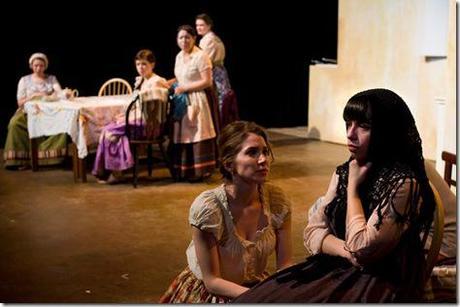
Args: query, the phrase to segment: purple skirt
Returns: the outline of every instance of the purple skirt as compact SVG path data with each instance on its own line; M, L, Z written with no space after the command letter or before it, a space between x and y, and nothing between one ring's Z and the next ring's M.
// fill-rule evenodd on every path
M125 123L111 123L104 127L100 137L93 169L92 174L99 177L102 177L106 175L107 171L122 171L132 167L134 163L130 148L129 140L125 133ZM140 131L138 132L142 134L144 130L143 126L139 126L131 125L131 130L135 129Z

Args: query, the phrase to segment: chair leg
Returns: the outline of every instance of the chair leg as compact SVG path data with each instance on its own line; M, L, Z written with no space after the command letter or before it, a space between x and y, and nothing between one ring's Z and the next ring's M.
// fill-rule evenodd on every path
M138 172L138 170L137 169L139 160L137 152L137 145L133 146L134 163L133 168L133 184L134 188L137 188Z
M87 182L86 169L86 158L82 158L84 159L78 159L80 163L81 177L82 182L85 183Z
M452 178L451 180L452 174L452 168L453 168L452 164L447 161L445 161L445 167L444 178L447 183L450 189L452 181Z
M153 155L152 144L148 144L147 147L147 156L148 174L150 178L152 176L153 160Z
M171 175L174 181L177 181L176 177L173 170L171 163L167 155L164 147L163 142L159 142L158 144L163 158L167 167L168 168Z

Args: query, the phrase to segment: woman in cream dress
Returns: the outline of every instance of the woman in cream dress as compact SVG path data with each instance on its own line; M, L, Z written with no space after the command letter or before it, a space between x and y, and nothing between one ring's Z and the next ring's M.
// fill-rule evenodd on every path
M212 64L207 54L195 46L196 38L195 30L189 24L178 27L177 43L181 50L176 57L174 73L176 77L168 82L174 87L174 95L186 95L186 111L182 118L173 122L172 149L172 161L175 178L179 180L184 179L192 181L200 180L211 175L216 165L215 156L215 142L216 134L205 89L212 87ZM172 108L178 108L174 104Z
M290 203L281 189L265 182L269 173L272 154L266 132L259 126L251 122L236 121L226 126L219 137L220 170L224 178L224 183L216 188L201 193L191 205L189 217L192 233L192 240L186 252L188 267L177 276L160 300L161 303L224 303L246 291L252 286L267 277L267 260L272 253L276 253L276 266L278 270L291 265L291 208Z

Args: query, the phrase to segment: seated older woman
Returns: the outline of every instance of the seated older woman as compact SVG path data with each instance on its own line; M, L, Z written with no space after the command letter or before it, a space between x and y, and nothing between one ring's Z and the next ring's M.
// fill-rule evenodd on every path
M62 90L60 85L56 77L45 73L49 63L46 55L42 53L34 53L29 59L29 63L32 73L21 78L18 85L17 92L17 102L18 108L8 124L8 132L4 149L4 164L7 169L24 169L30 166L30 159L29 138L27 126L27 118L23 108L24 104L30 100L53 100L66 97L71 93ZM66 152L67 138L66 134L53 135L55 136L42 137L38 139L38 164L43 165L58 164L62 162Z

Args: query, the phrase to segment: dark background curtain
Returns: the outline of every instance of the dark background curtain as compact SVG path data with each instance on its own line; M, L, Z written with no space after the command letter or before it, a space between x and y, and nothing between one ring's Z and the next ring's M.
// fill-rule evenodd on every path
M112 77L121 77L133 83L136 73L133 58L140 48L151 48L157 56L156 72L167 79L172 78L175 58L179 50L176 43L176 28L182 24L194 24L194 17L200 13L208 13L215 22L214 30L222 39L226 47L227 56L225 62L232 85L236 93L242 119L254 121L266 127L308 126L308 67L312 59L329 58L336 59L337 52L338 0L308 1L290 0L273 2L222 1L151 1L143 3L131 2L116 5L112 2L100 3L95 7L87 3L74 3L48 4L44 2L28 3L17 2L2 11L12 17L7 21L4 17L2 22L4 60L3 103L0 116L0 148L4 145L9 120L16 110L16 89L20 77L30 73L28 58L33 52L45 52L49 58L50 64L47 72L56 75L62 87L78 88L81 96L96 95L103 82Z

